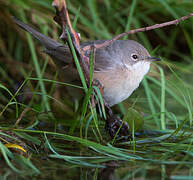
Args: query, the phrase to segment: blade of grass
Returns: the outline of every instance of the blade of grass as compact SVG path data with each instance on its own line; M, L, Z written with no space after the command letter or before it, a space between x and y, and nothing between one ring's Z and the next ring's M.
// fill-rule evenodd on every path
M3 89L8 92L8 93L11 97L11 98L7 104L0 113L0 118L2 116L4 112L10 104L12 101L13 99L15 101L16 109L16 118L18 118L18 104L16 98L15 99L16 94L14 96L9 90L9 89L4 86L5 85L0 84L0 89ZM15 93L20 92L18 90L22 89L20 88L18 88L17 92Z
M165 106L165 92L166 88L165 83L165 78L164 74L163 69L158 66L159 72L160 70L161 85L161 105L160 112L161 112L160 116L161 126L162 130L165 130L166 129L165 116L166 109Z
M13 158L13 154L9 151L10 150L6 148L1 142L0 140L0 150L7 164L11 169L17 173L22 173L22 172L13 166L9 159L10 158L14 159Z
M46 96L47 93L43 82L42 79L42 75L38 61L37 56L35 50L34 44L32 38L30 34L26 32L27 39L29 47L31 52L32 58L35 68L36 72L40 82L40 86L42 93L42 99L44 103L45 109L48 111L52 110L50 109L50 105ZM22 9L21 11L21 19L26 23L27 21L24 13Z
M152 114L156 114L155 106L154 105L151 94L151 89L149 87L146 77L145 77L142 82L144 87L145 91L148 101L149 106L152 113ZM158 128L159 127L160 127L159 123L158 122L158 118L155 117L157 116L153 116L153 118Z
M72 52L73 58L76 65L76 67L80 77L85 93L86 91L87 93L88 89L84 75L82 70L78 59L74 48L73 45L71 37L68 29L66 28L67 37L68 39L70 48Z
M51 151L55 154L53 155L49 155L50 157L55 158L63 159L64 160L71 163L83 166L92 167L96 167L103 168L106 166L94 164L91 164L85 161L79 160L80 159L87 159L87 157L78 157L63 155L58 154L52 147L47 138L46 133L44 135L46 142L46 143Z
M137 0L133 0L130 8L129 14L127 20L127 21L124 32L126 32L130 30L131 23L133 19L134 10L135 10L137 4ZM124 36L123 38L124 40L128 39L128 36Z

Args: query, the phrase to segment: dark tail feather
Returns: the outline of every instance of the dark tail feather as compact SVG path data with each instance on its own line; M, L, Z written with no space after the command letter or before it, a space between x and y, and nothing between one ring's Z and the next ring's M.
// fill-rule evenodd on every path
M61 44L46 36L36 30L28 25L22 22L15 17L12 17L13 21L19 26L23 29L27 31L34 37L38 40L39 40L42 45L45 49L45 52L51 56L54 59L62 61L68 64L68 63L72 62L71 59L72 61L71 57L70 52L68 47Z
M16 18L14 17L12 17L13 21L22 28L27 31L38 40L39 40L42 45L47 49L51 49L50 50L54 48L55 50L58 46L62 46L63 45L59 43L44 35L34 29L28 25L22 22Z

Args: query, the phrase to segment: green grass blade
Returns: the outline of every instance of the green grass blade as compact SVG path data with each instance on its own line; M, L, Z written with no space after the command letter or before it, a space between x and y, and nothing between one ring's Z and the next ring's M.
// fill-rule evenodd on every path
M48 100L46 96L47 93L43 82L42 79L42 75L38 61L37 54L36 56L35 48L32 38L30 34L26 32L27 39L29 47L31 52L32 58L35 68L37 75L40 81L40 86L42 93L43 94L42 99L44 103L44 105L47 111L50 111L51 110L50 107ZM23 11L20 12L22 12L21 15L23 21L26 22L27 22L26 17L25 19L25 15Z

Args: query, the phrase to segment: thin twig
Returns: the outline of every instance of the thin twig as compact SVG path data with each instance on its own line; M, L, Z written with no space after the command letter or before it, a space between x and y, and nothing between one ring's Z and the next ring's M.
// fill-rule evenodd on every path
M113 39L105 41L104 43L99 44L95 44L95 48L97 49L102 48L108 45L116 40L117 40L126 35L133 34L140 32L148 31L151 30L155 29L160 28L171 25L176 25L180 22L185 20L191 17L192 15L193 17L193 13L189 13L191 14L182 17L178 19L163 23L159 24L157 24L150 26L137 29L131 30L127 32L120 34L114 37ZM85 47L84 46L83 50L86 51L90 49L90 45Z
M16 121L15 125L14 126L14 127L18 126L19 123L28 111L32 110L32 108L28 107L24 109L24 110Z

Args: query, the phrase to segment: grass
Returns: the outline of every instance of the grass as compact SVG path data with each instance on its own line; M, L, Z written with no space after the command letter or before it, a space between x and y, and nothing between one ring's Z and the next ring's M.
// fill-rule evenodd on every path
M42 32L59 41L60 30L57 25L53 23L54 9L51 5L52 0L28 0L24 1L18 0L2 0L0 8L0 28L0 83L0 165L0 174L3 179L31 178L32 177L57 179L65 175L65 179L99 179L109 174L121 179L143 178L166 179L193 179L192 162L193 156L192 133L192 116L193 82L192 78L193 66L192 60L193 56L192 31L193 17L176 26L172 26L127 37L136 40L144 45L153 56L162 56L162 63L151 65L151 71L145 78L139 88L133 93L131 97L120 105L113 108L115 113L131 125L134 139L124 142L110 138L104 128L105 122L101 120L101 116L105 115L104 108L99 91L96 87L86 87L84 77L80 74L83 83L83 87L64 82L61 76L61 70L56 69L50 57L43 55L41 47L30 35L13 25L9 15L13 15L34 26ZM80 32L82 41L86 41L94 39L108 39L127 30L163 22L189 14L192 10L193 2L184 0L180 1L173 0L161 1L148 0L144 1L134 0L130 3L121 0L109 1L111 0L99 1L94 0L82 1L71 0L67 2L71 19L76 30ZM83 100L72 99L65 89L67 88L87 90ZM99 96L98 100L101 106L97 115L96 109L92 109L89 99L93 88ZM24 153L21 149L5 147L7 143L20 146L28 152ZM144 122L144 126L140 125L139 121ZM91 73L93 69L92 64L90 68ZM140 135L134 137L136 133Z

